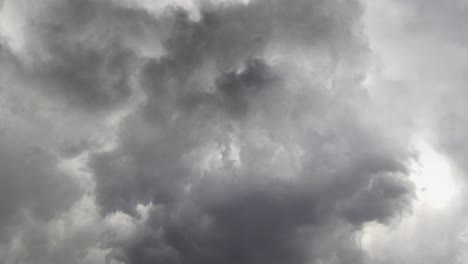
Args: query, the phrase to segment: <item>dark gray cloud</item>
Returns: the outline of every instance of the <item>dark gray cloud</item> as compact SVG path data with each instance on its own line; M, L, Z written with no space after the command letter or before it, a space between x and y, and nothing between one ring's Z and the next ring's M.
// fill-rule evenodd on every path
M54 137L46 123L40 123L48 120L40 115L28 112L28 108L33 106L35 110L42 109L29 100L19 100L23 94L10 92L3 86L0 90L2 97L0 110L2 122L0 126L0 165L1 169L0 178L0 196L1 200L0 205L1 214L0 221L0 233L2 238L0 244L13 238L15 233L22 228L22 224L29 219L33 221L48 221L59 215L73 205L75 201L83 191L78 183L68 171L62 169L59 165L61 159L55 148Z
M135 72L141 53L145 52L144 42L153 41L156 49L160 40L156 36L162 29L165 22L156 20L148 13L142 10L121 7L110 2L86 1L71 1L49 1L25 14L27 26L24 33L27 43L24 48L28 54L28 59L21 63L21 72L19 77L25 78L39 88L44 90L50 99L63 100L69 106L94 111L107 110L125 103L132 93L132 76ZM139 42L144 43L139 47L135 47Z
M59 171L56 167L56 160L53 155L40 145L32 142L22 136L14 135L9 134L8 129L3 126L2 141L1 165L2 169L1 206L2 216L0 219L0 223L5 224L5 222L12 221L19 215L26 213L31 210L33 215L43 219L48 219L58 212L69 206L76 196L78 189L72 179L69 179L65 173Z
M13 8L18 2L5 1L10 19L21 17L20 34L1 33L7 37L0 51L0 88L3 96L0 118L5 119L0 141L0 231L8 235L0 241L0 255L9 263L74 263L78 264L115 263L135 264L156 263L243 263L247 264L272 263L374 263L359 241L368 223L391 224L410 212L415 195L415 185L409 179L414 161L418 158L411 144L413 115L402 117L406 109L411 113L413 99L394 92L374 94L363 88L370 56L362 20L364 9L359 1L319 0L192 1L192 5L162 4L165 10L146 10L141 1L46 0L26 11ZM388 99L403 108L394 112L385 108Z
M80 192L80 188L67 172L60 170L58 165L59 159L54 151L54 147L50 144L53 140L48 133L47 126L38 122L43 117L36 111L40 108L34 100L23 98L25 92L15 90L11 86L11 77L16 71L18 67L18 60L6 45L0 45L0 67L2 71L0 78L0 93L1 97L0 104L1 121L0 130L0 194L0 233L3 237L9 237L8 233L14 230L16 225L22 222L25 216L45 220L50 219L71 205Z
M158 59L149 60L140 73L141 85L146 95L145 104L121 123L118 148L94 156L90 164L95 174L97 202L104 214L120 210L137 217L137 205L151 203L155 206L143 227L146 231L137 234L130 240L117 243L111 256L126 263L301 263L325 261L363 263L366 258L353 237L363 224L370 221L388 222L394 215L406 211L412 198L412 185L407 178L410 150L405 139L389 134L373 114L362 114L373 109L367 94L360 86L359 70L348 71L340 68L348 65L363 66L352 56L347 56L364 44L355 29L360 13L358 4L318 1L295 1L286 5L278 2L254 1L249 4L201 5L201 19L193 22L184 10L177 9L175 26L166 43L166 54ZM269 60L269 48L276 45L300 50L311 60L325 60L329 69L328 78L336 80L332 88L324 81L306 73L307 62L293 53L286 54L277 61ZM302 10L322 10L316 15L311 11L305 16ZM298 24L289 31L283 27ZM255 17L253 10L263 10Z

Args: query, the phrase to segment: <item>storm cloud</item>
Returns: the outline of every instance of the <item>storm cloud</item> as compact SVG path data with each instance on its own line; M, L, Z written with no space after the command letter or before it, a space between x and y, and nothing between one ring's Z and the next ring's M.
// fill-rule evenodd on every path
M393 45L391 37L418 44L430 32L431 38L462 47L465 40L452 26L464 18L455 2L429 8L418 2L385 1L384 5L355 0L319 0L181 1L74 0L4 1L1 6L0 21L0 258L8 263L144 264L148 263L203 264L416 263L418 258L436 263L462 261L461 242L456 237L463 233L464 203L454 203L442 214L434 208L423 220L420 203L434 191L419 181L418 170L426 171L428 152L417 143L423 140L434 153L445 159L460 182L465 182L464 106L463 77L447 70L438 75L440 65L426 63L424 53L435 49L429 45L406 57L407 65L390 57L407 53L405 45ZM413 243L427 238L444 242L431 256L415 243L409 255L399 245L403 233L416 234ZM442 233L418 231L432 226L439 220L453 227L441 241ZM396 27L389 13L377 22L376 18L388 5L402 18ZM448 17L441 24L435 17L439 11ZM407 228L407 221L419 222L419 228ZM466 64L459 62L450 68L463 70ZM391 235L382 238L381 232L388 229ZM424 70L434 74L425 79Z

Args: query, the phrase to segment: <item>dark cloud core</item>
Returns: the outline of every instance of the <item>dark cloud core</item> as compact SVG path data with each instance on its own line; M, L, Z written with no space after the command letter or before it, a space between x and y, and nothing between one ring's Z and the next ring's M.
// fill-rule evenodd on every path
M334 248L341 242L333 240L334 232L319 232L324 228L336 229L348 226L348 237L366 221L386 221L410 202L412 188L405 176L409 153L404 145L387 145L387 135L376 123L361 116L357 107L368 108L366 94L361 89L358 80L327 89L321 81L307 75L297 62L287 54L276 63L267 59L269 46L279 44L282 49L298 49L305 53L318 51L333 64L348 60L346 54L364 43L351 32L357 27L358 9L350 9L347 3L316 1L295 1L286 5L282 2L256 1L249 4L202 4L200 21L191 21L183 9L175 11L175 23L167 42L166 54L145 64L140 75L140 84L147 97L142 108L123 121L119 135L119 144L115 150L94 156L91 163L96 179L96 191L98 202L105 214L119 209L135 216L136 205L150 203L156 206L146 223L153 232L136 237L130 246L124 245L115 257L127 263L305 263L330 258L333 253L310 250L317 241L331 239L329 247ZM354 244L338 261L345 263L349 253L358 261L365 261ZM332 72L328 78L346 79L355 77ZM283 26L291 23L291 29L274 28L277 23ZM326 10L315 15L316 8ZM253 16L256 9L261 15Z
M7 264L25 263L140 264L158 263L177 264L355 264L372 263L358 239L367 223L387 225L410 212L415 195L415 185L410 179L412 162L418 158L411 144L412 128L397 117L399 110L382 109L365 86L372 54L364 32L362 0L328 0L174 1L151 9L146 1L106 0L46 0L31 4L31 10L21 10L24 1L5 0L2 12L22 21L15 38L0 43L0 138L0 258L7 258ZM449 149L464 139L459 135L440 142Z

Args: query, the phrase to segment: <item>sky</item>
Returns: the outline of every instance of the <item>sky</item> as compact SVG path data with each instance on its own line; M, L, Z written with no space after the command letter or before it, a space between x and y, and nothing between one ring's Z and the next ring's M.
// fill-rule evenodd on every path
M468 164L468 104L468 36L468 1L461 0L161 0L0 0L0 262L7 264L417 264L468 264Z

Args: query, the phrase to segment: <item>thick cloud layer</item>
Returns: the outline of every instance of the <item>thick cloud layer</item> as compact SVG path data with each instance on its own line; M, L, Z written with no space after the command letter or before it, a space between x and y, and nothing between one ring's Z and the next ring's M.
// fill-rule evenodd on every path
M432 76L429 81L420 81L421 77L399 78L404 74L385 56L383 60L393 79L376 70L375 57L389 42L373 31L372 14L380 12L379 5L353 0L317 0L183 1L150 3L146 1L108 0L46 0L35 2L6 0L1 4L0 89L1 96L0 173L0 258L9 263L121 263L130 264L163 263L185 264L210 263L277 264L329 263L416 263L396 249L396 257L373 255L386 240L382 239L371 248L366 241L379 236L378 230L369 231L369 225L392 226L419 215L417 204L420 186L413 179L414 165L422 155L413 145L414 136L424 134L435 148L445 153L463 170L463 134L444 134L444 120L453 120L457 126L463 123L462 89L452 88L465 81L461 77L447 93L441 88L430 88L425 102L417 103L423 88L412 88L407 97L400 87L433 83L443 86L452 75ZM408 32L424 32L434 12L418 2L384 1L412 18L403 21ZM433 27L438 37L464 43L455 31L445 32L449 25ZM455 102L447 112L437 113L434 106L444 104L436 98L443 94ZM456 245L442 252L445 262L450 263L459 256ZM448 214L447 223L455 223L463 214ZM423 63L410 57L411 69L419 69ZM435 72L438 68L430 65L426 68Z
M95 174L97 200L104 213L121 210L132 215L136 215L136 205L151 203L154 207L147 222L151 232L135 238L133 244L125 244L114 256L125 263L302 263L321 260L343 262L360 262L364 259L352 239L353 231L368 221L386 221L406 208L410 200L412 187L406 178L409 150L396 135L387 134L373 116L359 113L372 108L365 92L360 86L359 70L341 70L339 65L361 67L351 54L364 44L357 34L359 9L357 3L306 2L282 3L257 1L249 4L201 5L201 20L191 21L184 10L176 10L174 28L166 43L166 54L158 59L149 60L141 70L140 84L146 95L145 104L121 124L118 147L112 151L96 155L91 164ZM330 72L321 76L337 83L332 87L326 87L326 82L310 76L306 71L322 70L325 66ZM344 250L340 248L341 241L334 238L342 228L347 229L342 235L349 238ZM294 50L303 51L312 63L296 56ZM315 249L321 240L330 250ZM320 69L314 64L314 59L326 61ZM293 50L290 58L282 54L286 48ZM277 59L268 59L272 52L280 52ZM288 23L299 26L287 31ZM312 33L301 27L311 26ZM308 11L323 9L319 14Z

